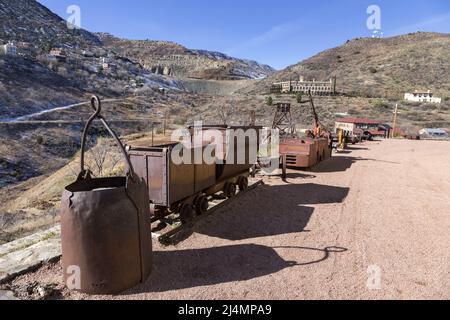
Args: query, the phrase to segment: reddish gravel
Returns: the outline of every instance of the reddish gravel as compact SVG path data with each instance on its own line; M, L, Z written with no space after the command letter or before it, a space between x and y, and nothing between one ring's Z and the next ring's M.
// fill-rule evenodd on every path
M199 223L190 237L176 246L166 248L156 245L154 271L148 282L114 299L441 299L450 299L450 142L400 141L395 140L362 144L320 165L311 172L290 171L287 184L276 178L265 178L266 185L248 193L217 213ZM58 284L57 289L62 289L59 264L45 266L34 273L19 277L11 284L14 289L33 282ZM62 290L52 298L93 299L108 299L113 297L89 297ZM379 290L368 286L368 270L381 271Z

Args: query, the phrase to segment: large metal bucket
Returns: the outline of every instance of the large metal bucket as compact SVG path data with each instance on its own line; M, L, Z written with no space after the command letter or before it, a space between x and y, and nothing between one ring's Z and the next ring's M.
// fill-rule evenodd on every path
M69 288L88 294L116 294L131 288L147 279L151 272L152 260L152 250L151 227L149 212L149 199L145 181L138 178L121 142L100 115L101 108L99 99L95 96L91 102L96 112L91 118L86 125L83 135L81 155L81 172L77 181L65 188L62 199L61 212L62 262L65 281ZM89 128L95 118L99 118L116 141L123 154L128 165L128 173L125 177L96 179L91 177L91 172L84 170L84 159L86 135Z

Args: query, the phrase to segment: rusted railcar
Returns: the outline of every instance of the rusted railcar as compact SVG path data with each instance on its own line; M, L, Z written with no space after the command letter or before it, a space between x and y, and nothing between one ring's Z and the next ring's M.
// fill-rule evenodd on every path
M204 138L199 142L187 147L179 143L173 143L150 147L127 147L128 153L137 175L146 181L148 188L152 211L152 215L157 219L174 213L179 214L182 222L187 223L197 216L205 213L209 207L209 197L220 192L227 198L235 197L238 189L244 191L248 188L250 171L256 161L256 153L254 157L250 156L251 144L249 140L243 144L231 143L226 131L254 129L257 134L257 141L259 141L259 127L244 127L206 126L199 130L217 130L224 137L223 148L216 148L215 141L210 138ZM195 157L196 152L203 154L206 148L212 146L215 163L209 164L202 158L200 163ZM187 163L175 161L173 155L174 153L186 155L192 160ZM238 152L246 152L245 163L237 163L235 158ZM234 159L230 159L230 148L234 148ZM195 133L195 128L191 127L190 131L193 140Z
M315 166L315 165L332 157L332 149L327 138L306 138L302 139L296 138L289 139L289 138L280 142L280 154L285 156L286 160L286 165L290 167L303 168L309 168Z

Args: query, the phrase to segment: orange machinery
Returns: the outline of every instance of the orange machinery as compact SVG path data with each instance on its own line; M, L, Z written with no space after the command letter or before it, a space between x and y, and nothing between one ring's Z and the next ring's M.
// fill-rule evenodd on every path
M299 101L300 104L309 103L314 117L313 129L307 133L306 138L301 138L296 134L295 129L291 129L290 134L285 134L281 131L280 144L280 155L286 162L286 166L298 168L310 168L332 156L332 148L331 135L321 124L316 110L311 92L309 92L309 100L305 101ZM290 105L289 108L285 107L283 111L287 113L283 118L278 114L280 111L279 109L275 118L281 119L279 118L289 119L292 123L292 118L290 114ZM291 123L288 128L296 128Z

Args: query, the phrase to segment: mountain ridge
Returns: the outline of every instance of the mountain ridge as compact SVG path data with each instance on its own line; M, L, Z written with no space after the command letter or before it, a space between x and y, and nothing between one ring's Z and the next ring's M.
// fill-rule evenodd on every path
M139 62L146 68L154 72L181 78L194 78L210 80L227 80L260 79L266 77L274 73L275 69L267 65L258 63L257 61L232 57L222 52L199 49L190 49L180 44L170 41L144 40L132 40L119 38L108 33L96 33L105 46L119 53L129 57Z
M450 34L444 33L419 32L386 38L356 38L348 41L343 45L328 49L298 63L287 67L264 80L247 88L247 91L268 91L272 82L287 81L303 76L305 79L328 80L333 76L337 76L338 86L338 91L352 95L373 97L402 98L404 93L416 89L430 89L441 95L448 95L450 91Z

